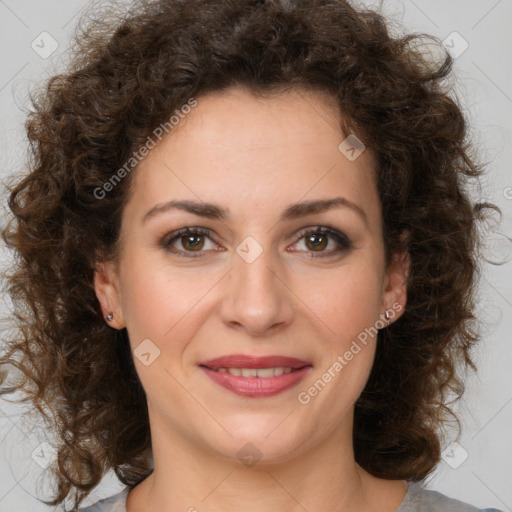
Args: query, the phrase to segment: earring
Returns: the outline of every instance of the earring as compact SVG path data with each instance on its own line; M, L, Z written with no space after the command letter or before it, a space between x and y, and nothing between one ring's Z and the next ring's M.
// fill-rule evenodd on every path
M114 317L113 313L110 313L106 315L105 318L108 322L112 321Z
M385 318L388 322L390 319L391 318L388 310L386 310L385 313Z

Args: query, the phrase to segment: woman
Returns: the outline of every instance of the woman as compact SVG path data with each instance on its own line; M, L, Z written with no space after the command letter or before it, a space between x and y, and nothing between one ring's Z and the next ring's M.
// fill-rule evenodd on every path
M83 511L212 510L473 511L477 508L419 486L441 460L439 431L452 413L446 403L449 394L463 395L463 382L454 370L461 363L475 369L469 351L478 341L473 310L478 243L477 214L463 187L481 173L469 156L462 111L441 87L452 61L429 62L413 47L414 37L392 38L379 14L354 10L346 1L301 2L201 0L163 1L138 6L109 33L110 23L98 24L82 38L70 71L51 80L27 125L35 159L30 174L12 189L9 204L14 216L3 237L18 256L17 267L8 279L21 335L12 340L2 363L17 366L24 378L17 384L52 421L59 438L54 506L73 497L75 510L111 468L127 487L120 493Z

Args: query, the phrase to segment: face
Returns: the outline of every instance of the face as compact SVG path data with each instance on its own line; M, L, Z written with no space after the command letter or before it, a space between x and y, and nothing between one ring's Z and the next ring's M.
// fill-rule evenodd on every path
M257 447L264 461L281 461L335 437L351 440L353 406L366 383L372 366L376 344L375 327L382 327L386 309L395 321L405 304L406 259L396 259L388 269L385 265L381 210L375 182L374 160L368 148L356 159L348 159L337 146L345 139L334 102L319 93L293 91L258 100L247 91L237 88L203 96L183 121L141 162L133 177L131 194L123 213L118 264L102 263L95 279L96 291L105 313L114 312L113 328L127 327L137 371L147 396L152 434L159 432L212 454L233 458L248 441Z

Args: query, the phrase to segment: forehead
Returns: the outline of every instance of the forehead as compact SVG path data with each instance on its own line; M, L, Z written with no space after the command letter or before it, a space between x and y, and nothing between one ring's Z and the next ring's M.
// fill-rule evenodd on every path
M177 198L229 203L227 208L240 206L255 212L262 208L297 202L303 197L310 199L330 197L343 194L352 202L367 203L366 208L371 210L376 200L374 162L372 152L366 150L355 160L349 160L338 147L347 136L341 129L342 118L336 100L320 91L291 90L265 97L259 97L240 87L197 97L197 104L168 135L139 165L134 177L131 201L140 207Z
M263 148L287 142L294 145L304 144L309 145L326 136L327 130L337 139L340 135L340 123L339 106L334 97L323 92L296 88L289 90L261 95L238 86L222 91L218 91L199 97L197 106L171 134L177 140L194 138L199 143L229 145L232 150L245 150L258 147Z

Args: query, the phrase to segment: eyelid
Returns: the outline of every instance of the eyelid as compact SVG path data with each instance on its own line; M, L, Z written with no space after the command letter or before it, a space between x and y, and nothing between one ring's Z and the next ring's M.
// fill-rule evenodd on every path
M335 240L340 246L340 248L335 250L315 252L316 251L309 251L309 254L314 255L313 257L327 257L348 250L353 249L354 245L348 236L339 230L328 225L316 225L303 228L295 235L296 240L294 244L298 243L303 237L309 234L317 234L328 235L330 238Z
M328 257L349 250L353 248L353 243L346 234L328 225L314 225L302 228L294 234L294 241L292 245L296 244L307 235L312 234L317 234L326 235L335 241L340 247L334 250L326 251L291 251L298 252L308 253L311 258ZM203 253L212 251L193 251L171 250L170 248L175 241L188 234L195 234L205 236L219 246L212 235L213 230L197 226L188 226L166 234L161 240L160 245L168 251L179 256L196 258L201 257Z
M190 233L193 234L200 234L206 236L211 237L212 231L211 229L197 226L186 226L186 227L175 230L168 233L162 238L162 245L168 245L172 241L180 237Z
M210 238L215 243L216 243L212 236L212 229L196 226L189 226L170 232L163 237L160 244L163 248L173 254L187 258L193 258L202 257L202 253L207 251L183 251L177 249L173 250L170 248L175 241L188 234L198 234ZM186 256L182 255L186 254Z

